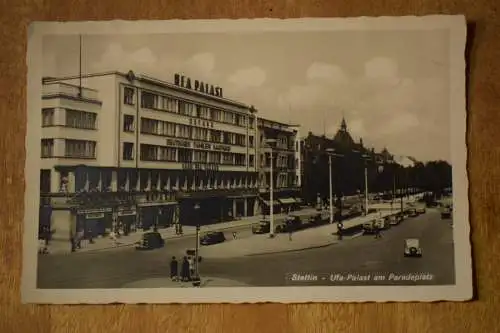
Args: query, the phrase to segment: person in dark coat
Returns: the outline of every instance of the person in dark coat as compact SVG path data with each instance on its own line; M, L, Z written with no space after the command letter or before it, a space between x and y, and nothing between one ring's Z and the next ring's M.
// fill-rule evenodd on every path
M178 262L175 256L173 256L170 263L170 276L172 280L172 281L176 281L178 278Z
M189 269L190 269L188 260L186 256L184 256L181 268L181 271L182 281L189 281L190 277L190 274Z

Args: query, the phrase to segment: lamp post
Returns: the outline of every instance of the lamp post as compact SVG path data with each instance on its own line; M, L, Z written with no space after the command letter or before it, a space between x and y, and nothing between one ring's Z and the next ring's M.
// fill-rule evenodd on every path
M330 223L331 225L334 221L333 210L333 186L332 167L332 157L337 156L343 156L339 154L335 154L335 149L331 148L327 148L326 151L328 155L329 173L329 207L330 219Z
M269 237L272 238L274 237L274 192L273 159L273 146L276 142L276 140L274 139L266 139L265 142L268 148L270 148L270 226Z
M193 285L198 286L200 282L199 273L199 253L200 233L199 214L200 206L197 202L194 206L194 209L196 213L197 222L196 229L196 241L195 252L194 265L195 271L193 279Z

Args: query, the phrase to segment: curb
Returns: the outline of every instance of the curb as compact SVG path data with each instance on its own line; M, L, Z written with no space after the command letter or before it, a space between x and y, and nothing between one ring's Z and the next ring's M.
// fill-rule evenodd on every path
M78 251L74 253L90 253L108 251L135 246L136 242L130 243L122 244L115 246L110 246L103 248L88 249L83 251ZM197 234L195 233L191 234L185 234L178 236L176 235L164 237L165 240L182 239L188 237L193 237ZM216 230L225 230L238 228L245 227L249 227L256 222L245 224L213 229ZM69 255L73 252L68 252L64 251L64 252L49 253L48 255L62 255L66 254ZM205 232L204 230L199 232Z

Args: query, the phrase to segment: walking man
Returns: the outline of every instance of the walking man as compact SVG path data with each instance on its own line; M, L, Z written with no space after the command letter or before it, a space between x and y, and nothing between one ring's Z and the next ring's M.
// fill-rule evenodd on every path
M175 256L173 256L170 263L170 276L172 281L177 281L178 279L178 261L177 261Z

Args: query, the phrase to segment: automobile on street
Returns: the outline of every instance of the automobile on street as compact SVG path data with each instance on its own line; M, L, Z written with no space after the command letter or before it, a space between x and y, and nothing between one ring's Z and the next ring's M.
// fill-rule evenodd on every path
M202 236L200 240L200 244L205 246L210 245L221 243L225 241L226 239L224 233L220 231L215 231L211 232L208 232Z
M136 250L152 250L164 247L165 243L164 239L162 238L160 233L156 232L148 232L144 234L143 233L141 240L136 243Z
M414 238L410 238L405 240L404 255L406 257L421 257L422 255L422 250L420 247L420 243L419 239Z

